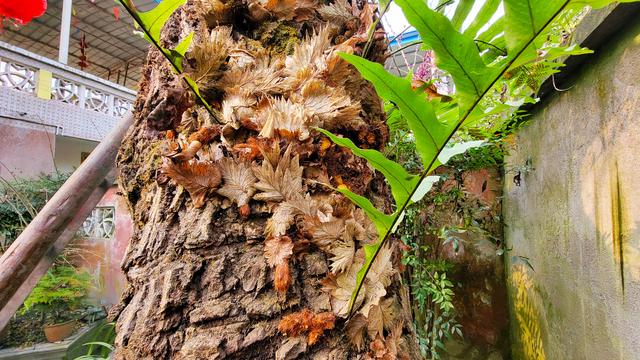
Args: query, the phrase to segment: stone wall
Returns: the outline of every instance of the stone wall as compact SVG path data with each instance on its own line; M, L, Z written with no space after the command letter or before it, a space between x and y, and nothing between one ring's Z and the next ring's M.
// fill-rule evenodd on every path
M635 21L616 33L575 75L575 82L568 91L557 93L536 107L530 124L517 134L516 147L508 158L504 194L505 235L508 248L513 248L506 256L507 261L513 354L513 359L638 359L640 354L640 135L640 22ZM519 170L521 174L519 186L513 179Z

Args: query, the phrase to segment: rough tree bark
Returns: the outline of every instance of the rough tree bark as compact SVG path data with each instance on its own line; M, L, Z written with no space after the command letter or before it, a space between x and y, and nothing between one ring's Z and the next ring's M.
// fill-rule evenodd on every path
M343 186L374 199L377 206L390 212L390 193L381 176L347 150L335 146L313 129L316 125L353 139L359 146L381 149L389 138L383 107L373 88L336 54L338 50L361 55L374 17L374 8L363 2L309 0L190 0L169 19L163 31L163 44L169 48L193 30L195 36L184 67L199 84L201 92L214 109L212 116L193 97L157 50L150 49L135 107L135 124L121 146L118 163L120 188L129 203L135 229L122 264L128 283L120 304L112 309L111 316L117 320L116 359L299 359L418 358L406 286L401 279L398 245L392 244L382 255L356 304L356 315L347 321L348 299L363 260L362 245L377 240L373 226L348 200L320 183ZM368 54L370 58L382 62L387 45L378 31Z

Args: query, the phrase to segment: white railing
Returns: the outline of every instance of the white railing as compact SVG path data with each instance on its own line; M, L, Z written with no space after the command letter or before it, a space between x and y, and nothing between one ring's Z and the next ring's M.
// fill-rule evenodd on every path
M29 52L25 50L0 41L0 86L27 93L45 99L56 100L111 116L120 117L130 110L135 99L135 92L129 89L57 62Z

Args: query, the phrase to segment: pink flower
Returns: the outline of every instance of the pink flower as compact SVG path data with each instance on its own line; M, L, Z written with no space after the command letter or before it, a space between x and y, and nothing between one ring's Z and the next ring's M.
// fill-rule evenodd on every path
M0 0L0 20L3 18L8 18L13 19L19 24L24 25L31 21L33 18L41 16L45 13L47 6L46 0Z
M434 56L433 51L426 51L424 57L424 61L418 65L418 66L415 70L413 77L413 80L418 80L423 82L427 82L434 78L435 72L437 71L437 67L435 65L435 60Z

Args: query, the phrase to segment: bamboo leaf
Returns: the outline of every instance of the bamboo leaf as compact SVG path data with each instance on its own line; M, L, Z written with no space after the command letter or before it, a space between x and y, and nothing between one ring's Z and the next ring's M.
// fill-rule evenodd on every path
M359 149L350 139L339 137L323 129L316 129L331 139L337 145L349 148L354 154L365 159L377 170L383 174L391 187L392 193L396 204L402 204L408 201L413 191L418 183L418 176L412 175L405 170L403 166L387 158L380 151L369 149Z
M499 73L499 69L487 67L482 59L472 38L465 36L457 31L449 20L443 15L430 9L424 1L408 0L395 0L402 9L409 22L416 27L426 45L435 51L436 59L436 64L439 68L448 72L452 77L456 86L457 93L460 103L461 113L473 105L474 100L482 96L485 90L491 83L493 78Z

